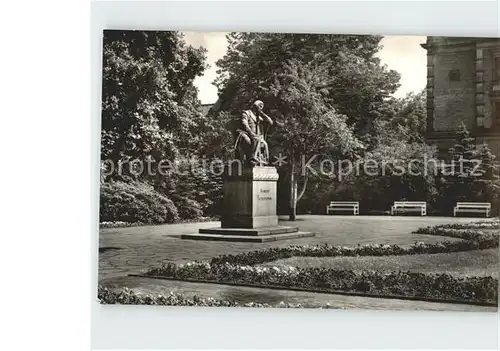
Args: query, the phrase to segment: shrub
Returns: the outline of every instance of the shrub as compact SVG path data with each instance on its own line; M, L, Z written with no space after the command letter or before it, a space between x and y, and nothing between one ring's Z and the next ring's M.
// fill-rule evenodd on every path
M114 181L101 184L100 201L100 222L120 222L152 224L173 223L179 219L178 210L172 201L167 197L154 190L154 188L146 183L138 182L127 183L118 181Z
M465 201L491 202L492 206L492 213L497 213L500 197L500 179L499 177L500 165L492 153L487 144L479 145L463 122L455 135L455 144L449 150L450 161L454 161L454 168L450 162L445 176L445 169L441 169L439 193L441 194L439 201L441 207L445 208L452 209L456 202ZM480 160L481 162L477 165L470 160Z
M203 212L202 205L196 201L182 196L175 196L171 198L177 208L180 219L195 219L199 218L203 216Z

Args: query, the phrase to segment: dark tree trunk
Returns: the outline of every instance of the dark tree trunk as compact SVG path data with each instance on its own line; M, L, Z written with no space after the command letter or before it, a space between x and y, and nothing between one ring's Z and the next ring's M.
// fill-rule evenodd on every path
M297 183L295 177L295 165L292 160L291 174L290 179L290 207L289 220L291 221L295 221L296 219L296 215L297 193Z

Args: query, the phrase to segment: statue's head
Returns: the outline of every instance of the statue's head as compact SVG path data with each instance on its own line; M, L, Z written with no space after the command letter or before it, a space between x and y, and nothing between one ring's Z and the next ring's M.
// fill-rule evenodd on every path
M264 107L264 103L260 100L257 100L253 103L252 108L257 112L258 112L262 111Z

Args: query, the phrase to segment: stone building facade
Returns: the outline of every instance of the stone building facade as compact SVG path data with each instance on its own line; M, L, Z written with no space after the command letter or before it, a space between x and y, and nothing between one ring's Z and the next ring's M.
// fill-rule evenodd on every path
M492 38L431 37L427 37L427 42L421 45L427 52L427 136L429 143L437 144L442 155L454 144L454 132L463 121L476 139L476 144L486 142L495 155L500 159L500 38Z

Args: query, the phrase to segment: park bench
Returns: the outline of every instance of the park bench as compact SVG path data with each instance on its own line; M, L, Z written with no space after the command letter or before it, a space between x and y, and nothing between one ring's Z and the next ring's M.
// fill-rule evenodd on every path
M490 216L491 207L491 203L468 202L467 202L457 202L456 206L454 208L454 216L456 216L458 212L475 213L484 213L486 217Z
M326 213L329 214L334 211L352 211L353 215L359 215L359 202L351 201L331 201L329 205L326 208Z
M393 215L397 213L398 212L420 212L421 216L426 216L426 202L404 201L395 201L392 207L391 208L391 215Z

